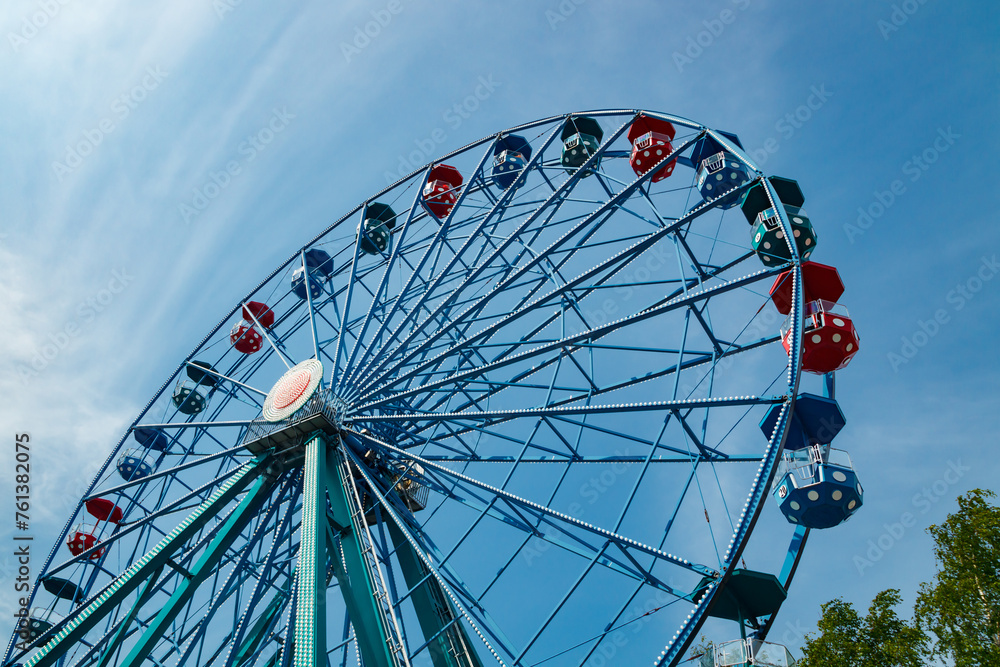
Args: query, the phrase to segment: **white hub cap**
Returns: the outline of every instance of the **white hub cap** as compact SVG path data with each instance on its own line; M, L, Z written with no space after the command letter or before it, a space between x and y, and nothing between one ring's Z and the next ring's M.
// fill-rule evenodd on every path
M266 398L263 407L263 416L267 421L276 422L289 417L297 411L311 398L319 384L323 374L323 367L320 361L313 359L309 359L298 364L286 372L271 389Z

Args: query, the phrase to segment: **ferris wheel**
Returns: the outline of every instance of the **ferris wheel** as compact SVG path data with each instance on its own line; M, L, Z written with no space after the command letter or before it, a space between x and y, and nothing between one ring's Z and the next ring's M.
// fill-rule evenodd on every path
M67 522L32 591L31 611L8 644L3 666L336 665L451 667L679 663L707 618L736 620L740 639L707 650L701 664L789 664L790 656L764 641L789 586L810 529L837 526L860 508L863 493L847 455L829 447L845 421L833 395L833 373L850 363L860 344L852 321L837 301L844 289L835 268L807 261L818 241L796 181L763 175L747 157L737 137L676 116L649 111L607 110L553 116L488 136L416 171L369 198L310 240L236 304L179 365L121 438ZM740 561L770 494L789 524L782 541L771 541L777 570L750 570ZM801 371L822 376L823 392L799 394Z

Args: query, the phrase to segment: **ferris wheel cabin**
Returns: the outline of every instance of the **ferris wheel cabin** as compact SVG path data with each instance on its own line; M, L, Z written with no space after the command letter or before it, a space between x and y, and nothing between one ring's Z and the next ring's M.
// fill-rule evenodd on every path
M43 607L34 607L24 621L22 636L29 645L50 629L51 629L64 618L53 610ZM86 594L78 585L67 579L50 576L41 580L43 588L57 599L68 601L74 606L82 603L86 598Z
M179 379L175 387L172 397L173 403L182 414L193 415L201 412L205 408L218 381L217 377L213 374L216 370L209 364L198 361L190 361L186 367L186 376ZM144 436L137 431L136 436L137 440ZM151 449L154 445L148 445ZM164 437L161 432L160 437ZM143 431L148 429L139 429Z
M119 458L117 462L117 469L121 477L127 481L144 478L152 474L157 467L156 456L149 453L153 451L164 452L169 448L169 443L166 437L161 431L147 428L137 428L132 435L141 447L127 449Z
M397 215L391 207L383 203L373 202L367 206L363 226L363 236L359 242L359 249L366 254L373 255L390 251L392 246L391 230L394 229Z
M66 543L70 551L74 556L78 556L88 550L92 549L100 544L100 540L98 536L100 532L100 528L97 524L87 523L78 523L68 535ZM101 557L104 552L104 548L99 548L90 553L89 558L95 560Z
M57 624L63 621L64 617L56 612L42 607L36 607L30 611L25 623L25 627L21 635L29 646L35 643L42 635L50 630Z
M782 645L748 638L731 641L712 646L701 658L699 667L795 667L796 661L786 647Z
M769 573L737 568L732 573L718 592L716 601L709 611L709 616L740 623L742 638L717 644L710 644L700 658L699 667L749 667L757 665L764 667L792 667L797 663L784 646L746 637L747 630L753 631L761 626L763 620L776 614L787 597L786 590L776 576ZM718 579L706 576L697 586L692 596L694 602L699 602L711 586L718 585Z
M836 400L808 393L798 395L788 424L785 448L775 476L771 491L782 513L790 523L818 529L830 528L844 522L863 505L863 492L849 455L844 451L830 448L830 444L846 424L844 416ZM783 406L779 404L771 408L759 424L764 436L769 438L777 425Z
M444 164L438 164L431 168L427 178L427 182L422 193L425 206L438 219L446 218L457 202L457 192L464 180L461 174L455 167Z
M803 370L815 374L824 374L845 368L858 351L860 341L859 336L846 308L837 302L845 288L835 267L805 261L801 266L802 273L805 326L803 332ZM791 271L786 271L779 275L770 289L771 299L780 313L788 315L791 309L792 289ZM782 329L782 342L787 353L791 350L791 322L787 319Z
M265 304L259 302L251 301L242 306L242 319L235 324L230 333L230 341L237 351L247 355L255 353L260 350L263 344L263 337L258 328L268 329L274 324L275 318L274 312Z
M569 174L573 174L589 160L597 151L605 134L597 120L588 116L572 116L566 119L561 132L561 139L563 144L561 152L561 163ZM596 171L600 162L598 159L593 166ZM585 172L582 177L590 176L590 172Z
M361 463L372 473L382 475L391 482L392 492L410 512L418 512L425 509L429 500L429 488L422 482L425 473L423 466L418 464L406 465L377 455L371 449L365 451L361 458ZM364 477L358 465L351 464L352 476L357 483L364 485ZM361 491L362 506L372 507L378 502L366 491ZM375 511L367 512L365 517L367 525L376 525L378 521ZM362 429L361 434L368 437L371 433L368 429ZM358 446L354 442L348 441L350 446Z
M105 530L109 530L107 524L119 524L123 517L123 511L111 501L103 498L96 498L86 501L85 506L88 513L95 519L95 523L81 522L67 535L67 545L75 557L100 544L100 534ZM102 547L91 553L88 558L96 560L105 553Z
M638 177L643 175L661 163L663 159L673 151L672 142L675 136L676 131L672 123L668 121L640 114L631 125L628 134L628 138L632 145L629 163ZM676 159L658 168L651 178L652 183L658 182L670 176L676 166Z
M741 210L752 227L751 240L753 249L765 266L778 266L791 260L791 253L781 228L779 216L763 184L758 183L747 191L741 204ZM806 260L816 247L817 237L811 222L801 207L804 203L804 196L797 182L790 179L773 176L768 179L777 194L781 205L789 218L800 258Z
M511 134L498 138L494 147L494 158L491 170L491 176L495 185L504 190L515 184L519 187L524 184L524 178L518 179L531 157L533 149L523 136Z
M834 527L849 519L863 504L863 489L854 470L850 457L844 450L831 449L829 445L813 445L784 456L778 468L771 492L789 523L804 525L809 528L822 529Z
M323 286L332 277L333 265L332 258L325 251L317 249L311 249L304 252L305 262L305 267L300 266L293 272L291 280L291 288L294 294L301 300L306 300L306 273L308 273L309 296L313 299L319 298L323 292Z
M739 188L751 179L750 170L736 155L729 151L713 136L706 134L696 143L692 153L692 162L696 168L697 187L704 201L709 201L718 198L717 206L723 209L729 209L739 204L743 194ZM742 150L743 146L735 134L720 132L720 134Z

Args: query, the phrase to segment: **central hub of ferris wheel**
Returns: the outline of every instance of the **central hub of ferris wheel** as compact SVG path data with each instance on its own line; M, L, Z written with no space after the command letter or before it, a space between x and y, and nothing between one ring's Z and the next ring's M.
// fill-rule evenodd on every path
M315 359L309 359L298 364L287 371L271 389L266 398L262 410L264 419L270 422L279 422L290 417L307 403L314 395L321 382L323 373L322 363Z
M323 365L317 359L309 359L290 368L274 385L268 393L262 408L262 414L250 424L243 442L247 449L256 454L270 450L283 455L293 455L303 447L306 436L317 431L323 431L335 437L340 431L344 413L343 401L322 389Z

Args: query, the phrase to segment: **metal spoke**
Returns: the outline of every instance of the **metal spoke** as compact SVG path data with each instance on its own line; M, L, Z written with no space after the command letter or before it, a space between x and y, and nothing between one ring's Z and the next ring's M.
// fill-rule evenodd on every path
M380 446L408 460L412 460L428 468L432 468L441 473L491 493L497 498L502 498L518 505L538 512L617 543L628 547L701 574L714 574L715 570L637 542L626 537L587 523L529 500L520 497L457 472L451 470L445 466L430 461L410 452L376 440L369 435L353 431L354 436L367 440L372 440Z
M251 310L246 308L246 303L243 304L244 312L250 315L255 325L260 326L260 331L272 348L288 369L289 369L296 364L290 361L281 351L274 342L268 333L266 328L261 325L256 316Z

